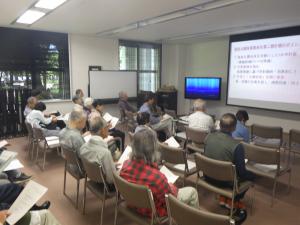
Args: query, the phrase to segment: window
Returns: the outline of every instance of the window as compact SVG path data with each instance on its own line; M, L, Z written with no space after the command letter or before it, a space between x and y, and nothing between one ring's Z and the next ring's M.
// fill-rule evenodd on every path
M161 66L161 45L159 44L129 41L123 40L119 40L119 56L120 70L136 70L138 74L138 90L155 92L160 86Z
M37 89L41 91L41 95L43 99L70 99L70 88L69 65L68 34L49 32L5 28L0 28L0 84L1 89Z

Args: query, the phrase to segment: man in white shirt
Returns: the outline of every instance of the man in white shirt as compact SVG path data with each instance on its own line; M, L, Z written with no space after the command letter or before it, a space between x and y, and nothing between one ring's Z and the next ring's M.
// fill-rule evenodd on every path
M212 118L210 115L206 114L206 102L200 99L198 99L194 101L193 105L194 113L189 116L188 121L189 127L192 128L198 129L202 131L209 132L213 130L214 128L214 123Z

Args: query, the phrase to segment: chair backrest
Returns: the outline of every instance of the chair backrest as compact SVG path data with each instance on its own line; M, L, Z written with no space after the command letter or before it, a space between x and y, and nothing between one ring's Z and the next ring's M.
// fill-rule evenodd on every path
M95 182L100 183L106 184L105 179L105 174L103 172L101 165L97 165L96 163L92 163L87 160L83 158L81 158L81 161L86 174L89 179Z
M264 138L280 139L282 145L282 139L283 131L282 127L272 126L266 126L255 124L254 123L251 127L252 137L256 136Z
M198 153L196 153L195 156L195 160L196 166L198 171L202 171L204 175L205 175L216 180L223 181L231 182L234 183L236 176L235 170L235 166L230 162L215 160Z
M174 119L178 116L177 115L175 110L165 109L164 108L164 112L169 115L173 117Z
M67 164L69 164L76 165L81 173L83 174L83 169L81 168L81 164L77 155L76 152L69 147L64 145L61 145L62 155L62 157L66 160Z
M291 129L289 133L289 145L290 149L292 148L292 144L300 144L300 130L292 129Z
M159 149L161 153L161 159L165 161L172 164L185 164L187 163L186 158L186 154L183 148L175 148L171 147L164 143L158 142L159 146Z
M45 138L43 132L42 128L37 127L33 127L32 129L33 131L33 135L34 139L39 140L41 140Z
M197 144L204 144L204 141L208 133L200 130L199 129L189 128L191 127L186 127L186 137L188 141L191 141Z
M256 163L266 164L271 165L275 164L279 166L280 166L280 150L275 148L271 148L263 147L251 144L245 143L243 141L242 145L244 146L245 154L245 158Z
M172 195L166 195L167 210L168 208L169 222L171 219L175 220L176 224L181 225L230 225L230 217L209 212L194 208L180 201L175 197Z
M153 197L151 191L147 186L131 183L127 181L121 177L115 172L113 173L114 181L114 182L116 189L120 194L123 198L127 204L138 208L148 208L152 210L153 214L156 214Z
M33 138L33 130L32 125L28 122L25 121L25 124L29 137Z

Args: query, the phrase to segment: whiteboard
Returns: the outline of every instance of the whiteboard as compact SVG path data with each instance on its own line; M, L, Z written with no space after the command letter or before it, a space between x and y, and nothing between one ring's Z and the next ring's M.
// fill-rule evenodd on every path
M128 97L137 97L137 73L134 71L89 71L89 83L90 97L97 99L111 99L118 98L119 91L125 91L128 95Z

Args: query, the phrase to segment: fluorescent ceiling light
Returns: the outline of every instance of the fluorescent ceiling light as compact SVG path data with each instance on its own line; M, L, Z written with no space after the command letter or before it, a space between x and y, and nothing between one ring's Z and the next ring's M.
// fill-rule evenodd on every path
M45 15L45 13L43 12L38 11L34 10L27 10L24 14L19 17L16 22L19 23L27 24L31 24L33 23Z
M39 0L35 5L35 7L40 8L52 10L54 9L65 2L67 1L65 0Z
M118 33L125 32L131 30L136 29L138 28L138 24L136 23L132 24L130 24L126 26L118 28L113 30L112 33Z
M216 1L211 3L207 3L203 5L202 6L201 11L204 11L214 9L220 8L228 6L235 4L241 3L249 0L222 0L220 1Z

